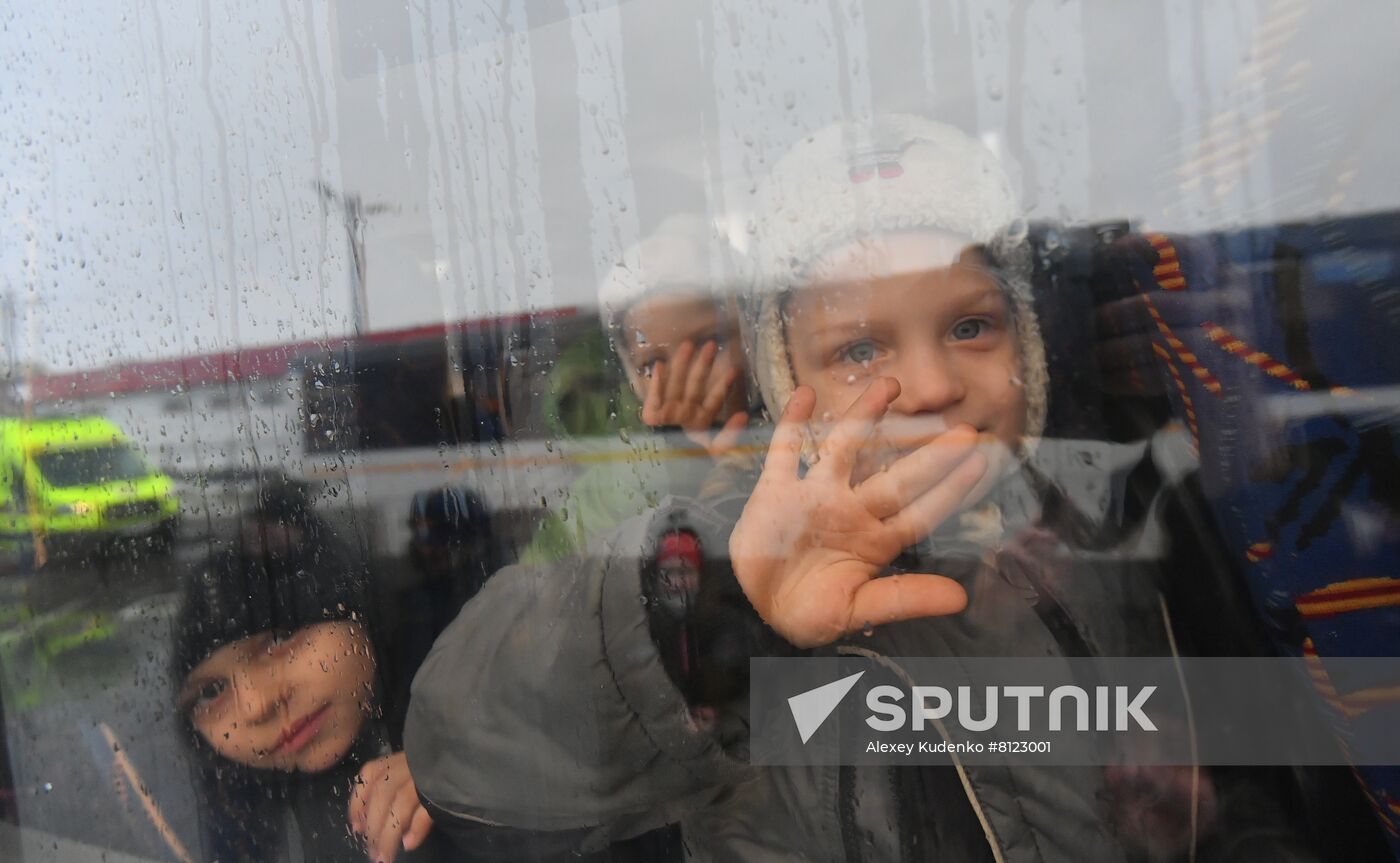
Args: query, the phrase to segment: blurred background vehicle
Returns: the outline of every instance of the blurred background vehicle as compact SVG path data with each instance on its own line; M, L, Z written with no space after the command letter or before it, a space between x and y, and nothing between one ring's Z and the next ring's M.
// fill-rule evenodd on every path
M115 423L99 415L58 419L0 419L0 534L19 545L28 535L30 546L47 544L49 552L78 553L119 539L142 541L154 547L169 549L177 531L179 504L171 478L153 466Z

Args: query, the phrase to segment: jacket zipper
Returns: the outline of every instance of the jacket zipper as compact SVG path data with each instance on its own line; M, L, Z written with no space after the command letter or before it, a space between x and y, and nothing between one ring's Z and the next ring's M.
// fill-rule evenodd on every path
M861 852L856 813L855 780L855 766L842 764L838 768L837 800L840 831L846 863L862 863L863 857Z
M976 815L992 852L995 863L1006 863L1006 858L992 829L983 807L972 786L964 766L951 746L952 742L942 722L934 719L933 724L944 741L949 744L949 754L966 796ZM875 661L893 672L903 681L912 687L914 682L903 669L881 654L868 649L851 646L842 646L837 649L838 654L860 656Z

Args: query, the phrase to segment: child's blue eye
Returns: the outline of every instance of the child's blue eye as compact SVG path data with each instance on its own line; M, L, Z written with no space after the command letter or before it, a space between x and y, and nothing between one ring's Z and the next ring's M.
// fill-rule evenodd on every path
M986 321L974 318L961 321L954 326L950 333L953 339L961 341L974 339L984 333L988 325Z
M841 352L841 359L844 361L864 364L872 362L876 357L876 348L872 341L863 340L846 346Z

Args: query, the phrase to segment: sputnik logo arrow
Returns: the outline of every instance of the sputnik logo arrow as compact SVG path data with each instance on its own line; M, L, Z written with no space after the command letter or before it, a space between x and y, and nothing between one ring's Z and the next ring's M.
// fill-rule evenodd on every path
M865 672L863 671L788 698L788 702L803 744L807 743Z

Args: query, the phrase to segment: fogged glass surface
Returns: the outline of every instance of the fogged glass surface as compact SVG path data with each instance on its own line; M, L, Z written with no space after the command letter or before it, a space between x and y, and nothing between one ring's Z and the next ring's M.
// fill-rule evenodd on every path
M1369 760L1363 742L1400 720L1400 681L1328 674L1328 659L1400 654L1400 350L1398 9L1376 2L792 2L566 0L426 3L54 4L5 11L0 119L0 856L7 860L1400 860L1400 769ZM750 762L749 659L852 655L898 680L898 657L1285 657L1305 660L1317 726L1356 767L1159 766L1137 751L1108 768L962 765L759 767Z

